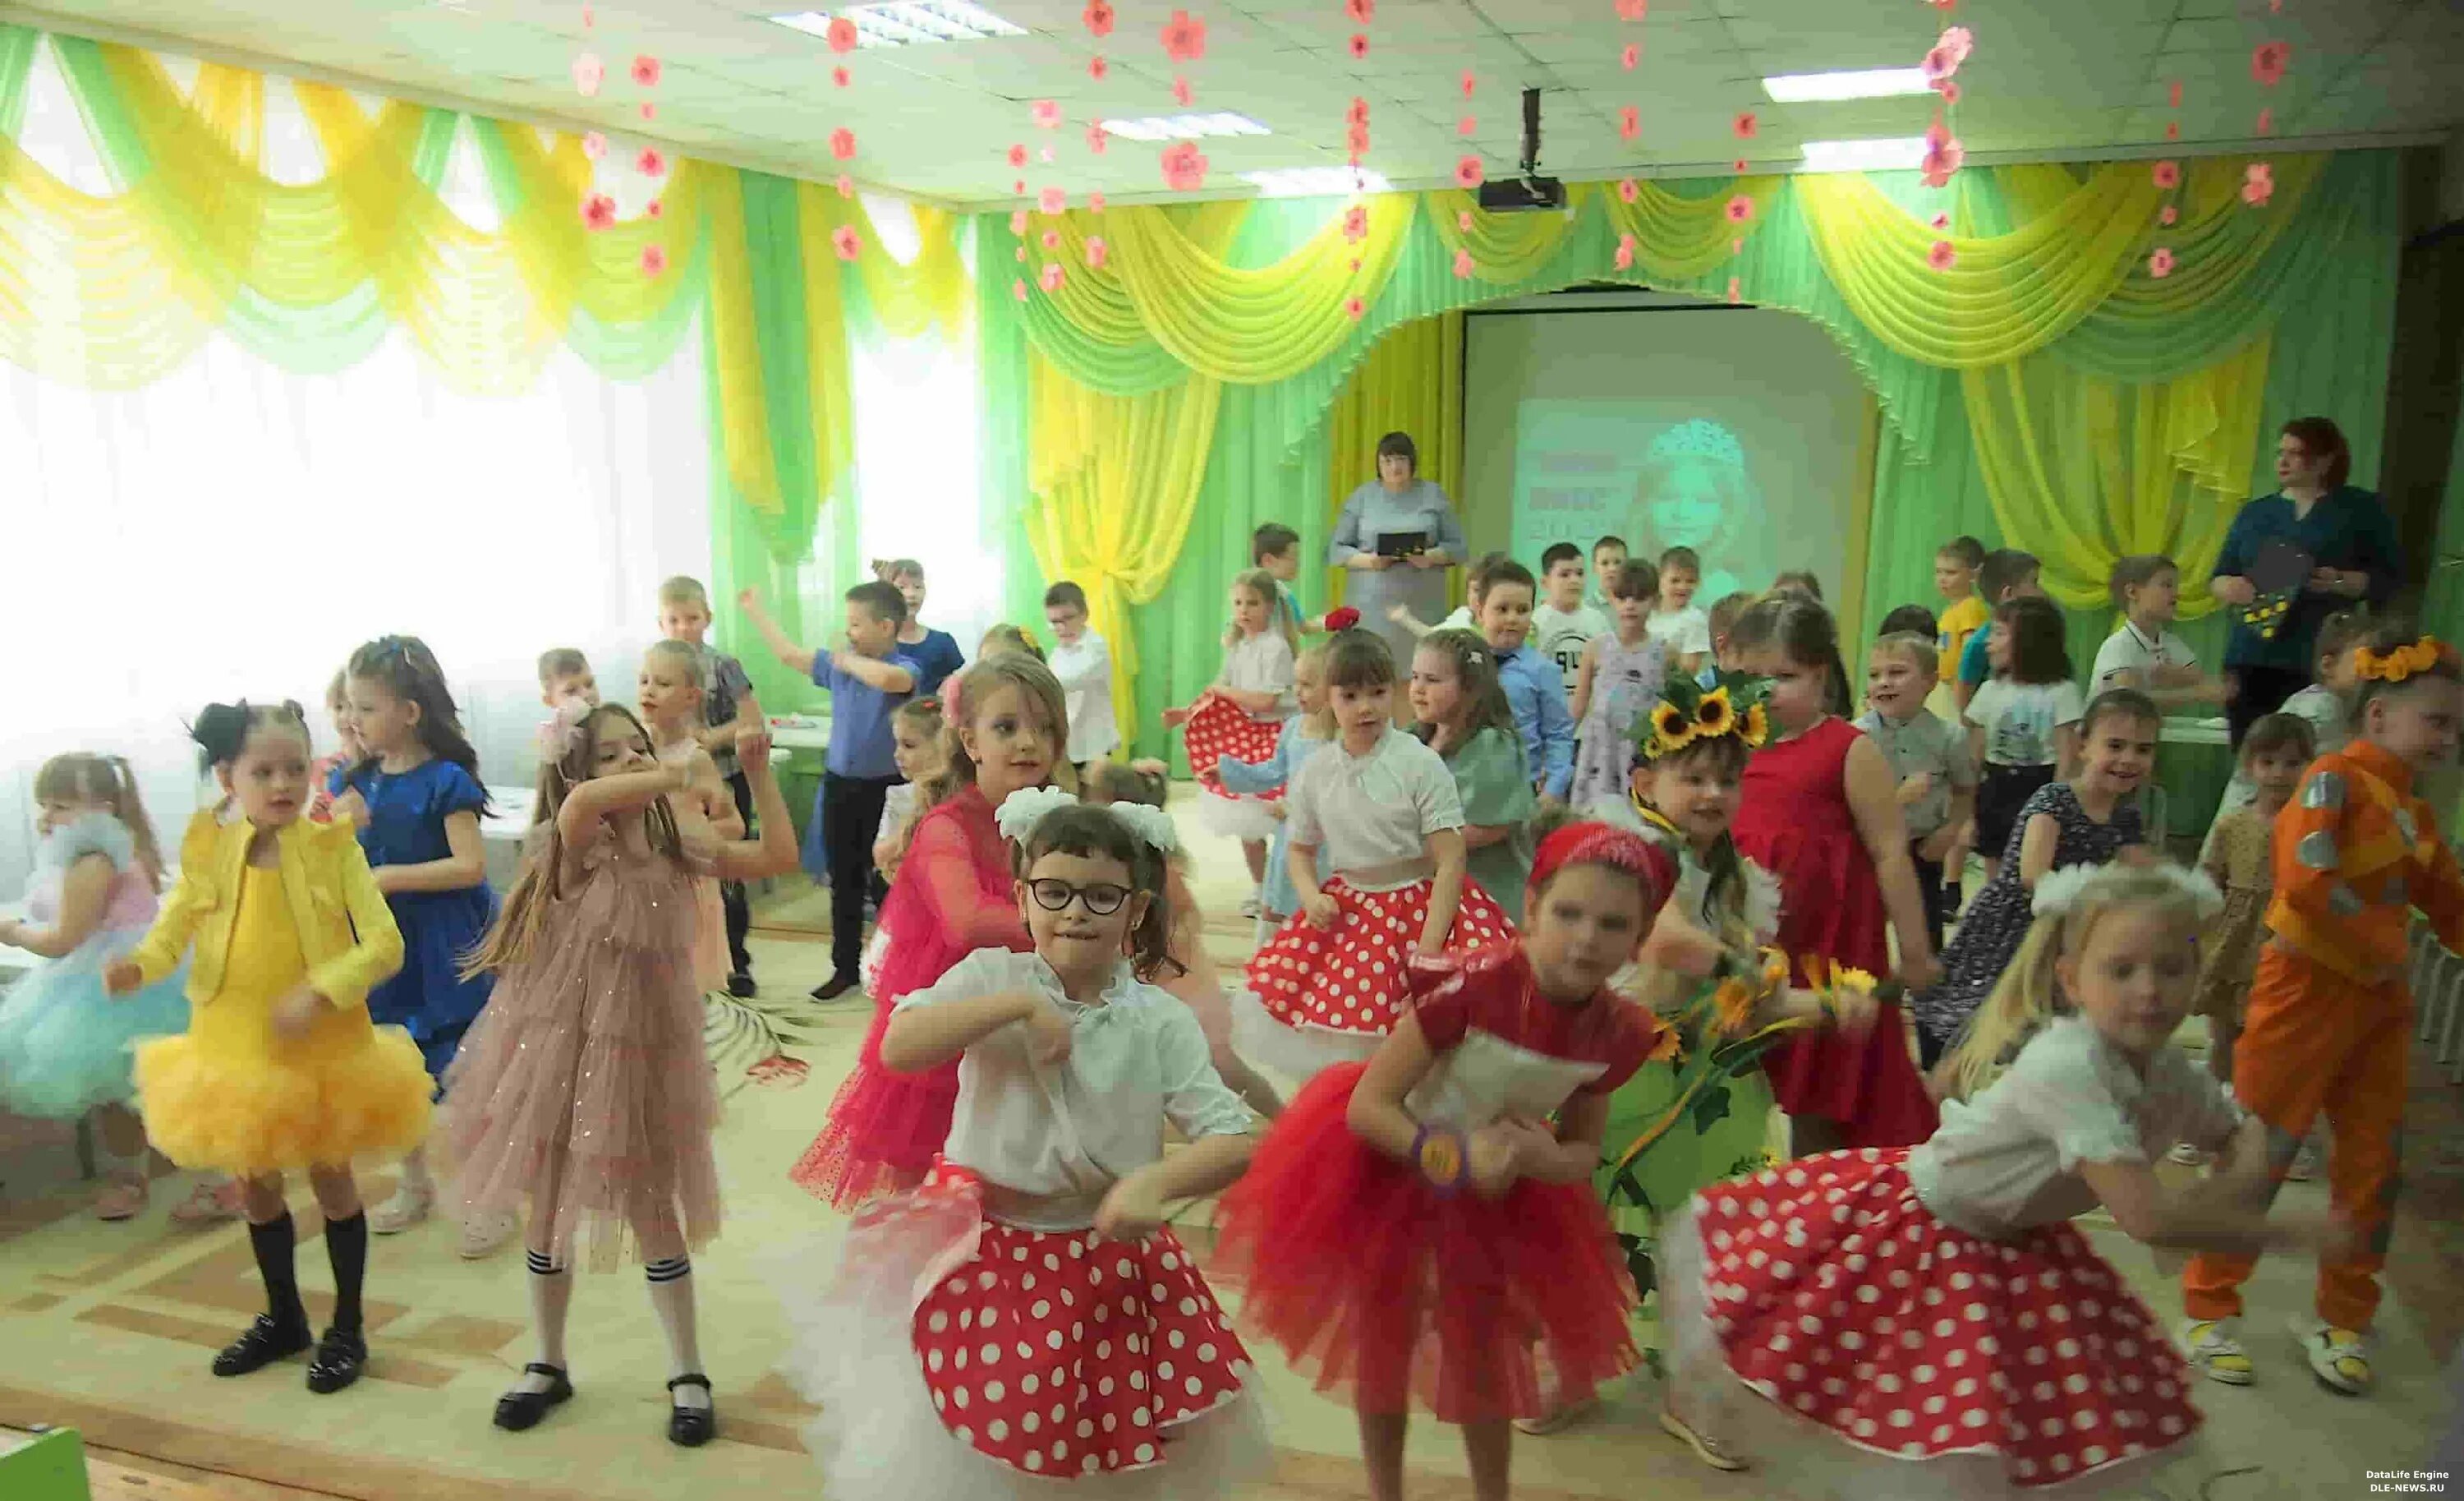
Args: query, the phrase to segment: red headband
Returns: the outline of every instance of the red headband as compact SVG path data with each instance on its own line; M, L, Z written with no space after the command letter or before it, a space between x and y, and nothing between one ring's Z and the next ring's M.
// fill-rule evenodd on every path
M1536 891L1568 866L1590 864L1606 865L1640 878L1645 892L1645 923L1648 927L1673 890L1677 874L1676 861L1666 849L1639 833L1600 822L1577 822L1558 828L1538 843L1529 883Z

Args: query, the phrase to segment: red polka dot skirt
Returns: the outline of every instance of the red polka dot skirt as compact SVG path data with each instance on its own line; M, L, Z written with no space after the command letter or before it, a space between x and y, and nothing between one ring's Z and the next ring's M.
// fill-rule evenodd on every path
M2085 1477L2186 1441L2203 1420L2186 1395L2184 1363L2154 1317L2068 1222L2037 1227L2006 1242L1982 1239L1940 1222L1923 1205L1903 1166L1905 1149L1865 1149L1810 1158L1704 1191L1691 1204L1702 1253L1701 1301L1731 1372L1770 1401L1874 1454L1919 1462L1957 1454L1999 1456L2005 1481L2016 1487L2050 1486Z
M1281 796L1283 788L1236 797L1225 790L1214 767L1224 755L1247 762L1263 762L1273 758L1281 728L1281 721L1259 721L1225 699L1210 698L1193 712L1184 727L1185 751L1194 777L1208 794L1229 800L1265 803Z
M988 1221L973 1258L942 1279L914 1310L912 1337L935 1408L951 1436L1003 1466L1025 1473L1063 1478L1141 1468L1164 1463L1169 1431L1242 1396L1250 1359L1179 1240L1166 1228L1136 1242L1103 1240L1090 1231L1041 1232Z
M1405 972L1427 917L1433 882L1425 880L1392 892L1360 892L1338 876L1322 887L1337 903L1338 918L1331 930L1317 928L1297 913L1287 920L1246 966L1249 984L1270 1016L1286 1026L1384 1034L1410 1003ZM1445 948L1464 951L1506 940L1515 933L1513 923L1479 884L1466 876Z

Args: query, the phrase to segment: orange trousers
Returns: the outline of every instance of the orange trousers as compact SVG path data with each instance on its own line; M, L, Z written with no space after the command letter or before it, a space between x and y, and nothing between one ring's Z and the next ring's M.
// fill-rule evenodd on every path
M2315 1291L2315 1312L2332 1327L2367 1331L2381 1295L2376 1276L2384 1263L2399 1179L2401 1123L2407 1096L2412 1001L2404 979L2375 987L2362 985L2272 942L2263 948L2234 1057L2233 1091L2241 1106L2269 1127L2271 1174L2279 1186L2300 1141L2322 1110L2333 1131L2328 1172L2333 1205L2360 1229L2363 1250L2349 1258L2320 1260ZM2184 1309L2192 1319L2211 1320L2241 1313L2240 1287L2256 1262L2253 1256L2203 1253L2190 1260L2184 1276Z

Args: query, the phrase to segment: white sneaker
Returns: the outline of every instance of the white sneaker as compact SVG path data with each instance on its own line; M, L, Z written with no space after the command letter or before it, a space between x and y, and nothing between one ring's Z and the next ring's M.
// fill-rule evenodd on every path
M2247 1386L2255 1383L2255 1369L2238 1337L2238 1319L2229 1318L2221 1320L2185 1320L2178 1336L2188 1361L2211 1380L2227 1384Z
M2330 1326L2322 1318L2296 1318L2291 1326L2318 1380L2324 1386L2345 1395L2365 1395L2371 1389L2373 1380L2365 1336L2355 1331Z
M1262 899L1259 894L1254 890L1241 904L1240 914L1243 917L1253 918L1260 916L1263 907Z
M367 1211L368 1226L375 1234L385 1235L400 1233L429 1218L434 1203L435 1192L433 1185L415 1186L406 1180L387 1201Z
M2202 1165L2208 1160L2207 1155L2191 1143L2182 1142L2174 1146L2167 1155L2168 1160L2177 1164L2195 1167Z
M2319 1167L2320 1150L2315 1132L2303 1138L2287 1172L2287 1181L2305 1182L2315 1180Z
M462 1259L476 1260L485 1258L505 1245L518 1227L518 1217L510 1214L475 1216L464 1223L456 1252Z

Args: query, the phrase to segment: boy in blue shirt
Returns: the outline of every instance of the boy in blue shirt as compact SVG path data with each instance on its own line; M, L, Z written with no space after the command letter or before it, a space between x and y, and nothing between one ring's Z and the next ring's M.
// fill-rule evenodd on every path
M874 877L872 848L887 792L900 782L891 721L893 711L912 696L920 669L896 642L907 617L906 600L894 586L875 580L846 591L846 648L827 651L799 646L761 609L756 591L744 590L738 602L776 656L831 694L831 723L825 776L812 815L823 825L831 890L833 977L811 992L815 1001L831 1002L859 987L866 897Z
M1545 801L1562 803L1571 785L1574 733L1559 665L1527 646L1537 587L1531 573L1519 563L1504 559L1487 567L1478 618L1482 633L1495 654L1500 678L1524 746L1527 764L1535 768L1535 787Z

